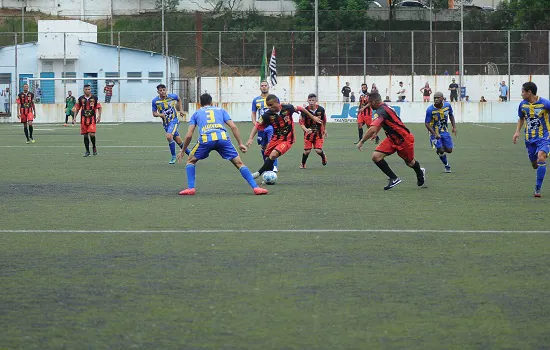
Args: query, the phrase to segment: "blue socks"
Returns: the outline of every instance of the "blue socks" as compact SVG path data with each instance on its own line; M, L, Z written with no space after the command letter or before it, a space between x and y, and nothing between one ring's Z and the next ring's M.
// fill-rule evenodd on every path
M277 167L278 163L278 159L279 158L275 159L273 166L274 164L274 167Z
M193 189L191 188L195 188L195 172L196 168L195 165L191 164L187 164L186 169L188 185L188 188Z
M448 165L448 163L446 154L442 154L444 155L439 155L439 157L442 163L446 166Z
M242 176L248 183L252 188L254 188L258 187L249 169L245 166L239 168L239 170ZM193 177L194 175L194 168L193 170ZM189 170L188 173L189 175Z
M546 162L538 162L536 185L539 190L542 186L543 182L546 172Z
M265 163L266 156L264 155L264 151L266 151L262 149L260 150L262 157L262 158Z
M179 149L183 149L184 143L180 143L182 144L178 144L178 146L181 148ZM186 155L189 155L190 153L189 149L186 149L185 151Z
M176 145L175 141L171 141L170 143L169 141L169 147L172 157L176 157L176 150L175 145Z

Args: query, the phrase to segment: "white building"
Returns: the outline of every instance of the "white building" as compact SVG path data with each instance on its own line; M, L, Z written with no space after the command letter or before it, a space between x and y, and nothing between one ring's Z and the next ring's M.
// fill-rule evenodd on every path
M75 80L43 80L38 83L41 89L40 103L45 104L62 103L69 89L76 95L81 94L83 85L87 83L92 85L93 92L97 94L102 102L105 98L104 89L106 78L115 83L111 102L143 102L150 101L156 90L156 85L166 81L168 77L173 79L179 76L180 59L176 57L166 57L158 53L120 47L97 43L97 26L80 21L38 21L38 42L0 48L0 78L1 90L5 90L8 81L12 92L11 102L14 102L14 91L19 91L27 78L75 78ZM153 80L117 80L127 78L156 78ZM33 81L33 89L36 93L36 81Z

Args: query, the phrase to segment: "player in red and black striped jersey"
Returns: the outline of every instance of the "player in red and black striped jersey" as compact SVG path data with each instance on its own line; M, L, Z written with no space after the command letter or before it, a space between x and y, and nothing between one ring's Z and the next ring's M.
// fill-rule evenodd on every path
M19 92L16 102L19 106L17 115L24 127L24 133L27 140L26 143L35 143L33 136L33 122L36 115L34 100L34 94L31 92L29 92L29 85L24 83L23 88L23 92Z
M357 115L358 130L359 136L359 140L361 140L363 136L363 126L367 125L367 128L371 126L372 122L372 115L373 111L369 104L369 96L367 84L363 83L361 86L361 93L359 99L359 107ZM377 135L374 142L377 144L379 143L379 138ZM354 143L357 144L358 142Z
M372 159L377 166L389 177L389 184L383 188L387 191L399 184L401 180L391 169L384 158L396 152L405 162L410 167L414 170L417 176L417 186L423 186L425 182L425 169L420 167L419 163L414 157L414 136L404 124L394 110L389 106L382 102L380 94L372 92L369 96L369 103L373 110L373 121L371 126L361 140L357 144L359 151L366 140L374 138L382 128L386 134L386 139L379 144L372 155Z
M79 111L81 110L81 135L84 135L84 143L86 151L84 157L90 156L89 144L91 139L93 147L93 156L97 155L96 140L95 134L96 132L96 123L99 123L101 119L102 108L97 96L91 94L91 86L87 83L84 87L84 94L77 99L77 103L73 108L75 119L77 116Z
M292 146L295 140L294 129L293 114L302 111L310 118L321 124L320 118L314 116L302 107L289 104L281 104L278 97L274 95L268 95L266 98L266 104L269 109L258 119L252 130L249 138L247 142L247 147L250 147L258 130L263 130L270 125L273 127L273 135L269 141L264 154L266 158L263 165L257 172L253 173L254 178L259 177L264 171L273 171L273 164L276 159L288 151Z
M301 112L300 125L304 133L304 152L302 156L302 161L300 165L300 169L305 169L307 159L313 148L317 154L321 157L323 166L327 165L327 158L322 148L323 148L324 138L327 137L326 126L326 118L325 109L321 106L317 105L317 96L313 93L308 95L308 105L306 109L309 113L321 119L322 124L319 124L310 118L308 116L305 112Z

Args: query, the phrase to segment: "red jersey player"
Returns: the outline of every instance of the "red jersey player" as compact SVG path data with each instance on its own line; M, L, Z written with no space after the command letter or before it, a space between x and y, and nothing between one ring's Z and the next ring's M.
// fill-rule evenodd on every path
M96 143L96 139L95 135L96 131L96 123L99 123L101 119L102 108L97 96L91 94L91 86L87 84L84 87L84 94L78 98L77 103L73 108L76 117L81 109L81 135L84 135L84 143L86 151L84 157L90 156L89 143L91 139L93 147L93 156L97 155Z
M304 112L301 113L300 121L300 125L304 133L304 152L302 156L302 161L300 165L300 169L305 169L307 159L313 148L317 154L321 157L323 166L327 165L327 158L323 150L324 138L327 137L326 126L326 118L325 109L321 106L317 105L317 96L313 93L308 95L308 107L305 107L309 113L321 119L322 124L319 124L313 120Z
M372 92L369 96L369 103L374 112L372 125L357 145L359 151L366 140L374 138L381 129L385 129L386 137L376 148L372 156L373 161L389 178L389 184L383 188L387 191L399 184L401 180L391 169L384 158L396 152L405 162L410 167L415 171L417 178L417 186L423 186L425 182L425 169L420 167L420 163L414 159L414 136L404 124L394 110L386 104L382 102L380 94Z
M31 92L29 92L29 85L24 83L23 88L23 92L19 93L16 101L18 105L18 112L17 116L20 121L24 126L24 133L27 139L26 143L35 143L33 136L33 121L36 116L35 106L34 101L34 94Z
M287 152L292 146L295 140L294 129L294 124L292 116L294 113L303 111L308 117L321 124L320 118L314 116L301 106L294 106L290 104L281 104L278 97L271 94L266 97L266 102L268 109L257 121L252 130L249 138L247 142L247 148L251 145L258 130L263 130L270 125L273 127L273 135L269 141L264 154L266 158L262 167L257 172L253 173L253 177L258 178L264 171L273 171L273 164L276 159Z
M363 83L361 86L361 92L359 100L359 107L357 117L358 128L359 136L359 140L361 140L363 136L363 126L367 125L367 128L371 126L372 120L372 109L369 104L369 96L367 84ZM375 143L378 144L379 140L378 134L375 139Z

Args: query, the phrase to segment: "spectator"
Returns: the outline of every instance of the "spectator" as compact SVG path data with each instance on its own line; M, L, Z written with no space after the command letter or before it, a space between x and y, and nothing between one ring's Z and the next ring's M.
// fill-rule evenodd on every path
M113 92L113 88L115 84L114 81L108 81L107 80L106 85L104 88L105 98L105 102L110 104L112 96Z
M430 102L431 98L430 97L432 93L432 91L430 87L428 82L426 82L424 87L419 90L423 93L423 102Z
M5 90L5 97L6 99L4 104L5 110L5 111L8 115L10 113L10 109L11 97L10 89L8 86Z
M463 102L471 102L469 98L469 95L466 95L465 97L465 101Z
M398 97L398 102L405 102L406 94L406 89L404 86L402 81L400 82L399 83L399 89L397 93Z
M483 102L487 102L487 101L484 96L481 96L479 103L480 101L480 103Z
M379 91L375 83L373 83L371 87L371 89L370 93L379 93Z
M499 88L499 101L503 102L507 102L508 100L509 93L509 89L505 82L506 81L502 81Z
M351 92L350 83L348 82L346 82L346 85L342 88L341 93L342 93L344 98L344 102L349 102L349 97Z
M354 92L351 92L350 98L350 102L354 103L356 100L356 96L355 98Z
M449 75L448 71L446 69L443 74L447 76Z
M35 85L35 102L40 104L42 95L42 90L37 82Z
M458 94L459 86L460 85L456 84L454 77L452 80L452 82L449 86L448 90L450 91L450 101L453 102L453 101L456 102L458 101Z
M7 98L4 90L0 90L0 113L4 113L7 114L8 112L6 108L5 109Z
M386 96L384 101L382 101L386 103L387 102L392 102L389 96Z

